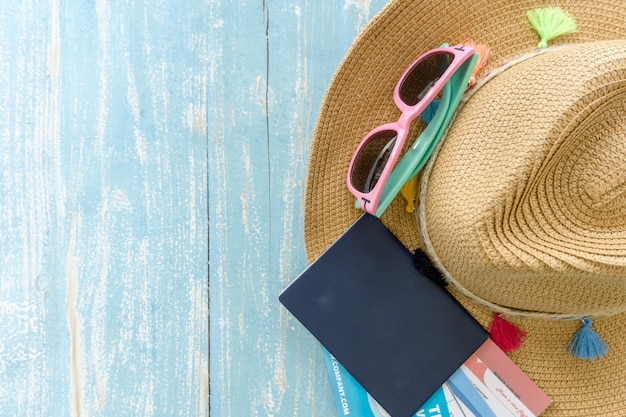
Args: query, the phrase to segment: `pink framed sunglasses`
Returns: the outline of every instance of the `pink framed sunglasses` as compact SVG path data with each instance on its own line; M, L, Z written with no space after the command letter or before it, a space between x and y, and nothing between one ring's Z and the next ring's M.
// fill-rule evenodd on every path
M437 96L443 87L464 62L474 54L474 48L462 45L437 48L427 52L414 61L405 71L394 88L394 102L402 113L397 121L378 126L367 134L356 149L349 166L347 178L347 185L350 191L357 199L361 208L371 214L375 215L383 190L392 171L397 162L408 135L411 122L422 113Z

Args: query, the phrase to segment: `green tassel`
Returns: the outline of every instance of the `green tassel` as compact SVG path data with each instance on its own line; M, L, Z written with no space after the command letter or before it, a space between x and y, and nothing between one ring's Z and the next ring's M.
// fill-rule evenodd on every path
M549 41L563 35L575 32L577 29L575 19L567 12L559 7L547 7L532 9L526 13L531 25L540 36L539 48L546 48Z

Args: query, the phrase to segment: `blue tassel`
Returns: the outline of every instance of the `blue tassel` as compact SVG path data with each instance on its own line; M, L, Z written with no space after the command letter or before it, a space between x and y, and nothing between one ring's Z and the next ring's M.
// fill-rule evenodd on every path
M582 326L576 333L570 341L567 346L569 353L576 357L592 361L602 357L608 352L608 347L599 335L591 328L592 322L591 318L586 317L582 319Z
M419 117L425 124L429 124L432 120L437 110L439 104L439 100L437 99L433 99L433 100L422 112L419 116Z

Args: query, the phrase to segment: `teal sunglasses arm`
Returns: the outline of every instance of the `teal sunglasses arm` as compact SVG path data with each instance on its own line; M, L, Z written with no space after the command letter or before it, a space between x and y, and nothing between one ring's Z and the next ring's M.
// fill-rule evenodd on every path
M407 151L403 157L396 165L390 175L381 196L376 214L379 218L385 210L391 203L405 183L411 179L414 175L416 164L420 163L429 148L429 145L436 137L440 127L444 120L450 105L451 86L449 81L442 90L442 94L436 111L432 119L411 147Z

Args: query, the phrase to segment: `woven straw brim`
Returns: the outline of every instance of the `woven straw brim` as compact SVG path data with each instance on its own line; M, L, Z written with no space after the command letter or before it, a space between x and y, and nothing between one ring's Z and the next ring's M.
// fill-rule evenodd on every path
M537 35L529 28L525 16L527 10L548 5L561 6L576 18L579 32L559 38L555 43L583 43L601 40L626 39L626 11L621 3L613 1L574 1L556 2L534 1L397 1L391 3L377 15L356 41L336 73L326 94L315 130L310 156L305 205L305 243L309 260L313 261L337 239L363 212L354 209L354 197L348 192L345 181L350 158L363 136L374 127L397 119L399 114L393 103L393 89L401 73L418 55L445 42L456 44L471 40L488 44L493 51L484 72L536 46L538 41ZM577 322L514 318L510 320L526 331L528 336L521 349L510 356L553 400L545 416L626 416L626 314L594 318L594 328L609 345L610 351L603 359L591 362L573 358L564 347L581 324ZM380 219L410 250L423 246L413 215L406 212L403 198L397 198ZM490 322L493 312L459 295L463 305L485 326ZM423 128L421 122L415 122L409 136L415 138Z

